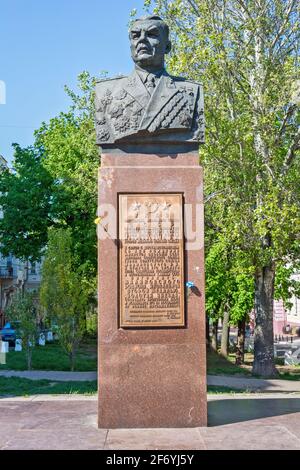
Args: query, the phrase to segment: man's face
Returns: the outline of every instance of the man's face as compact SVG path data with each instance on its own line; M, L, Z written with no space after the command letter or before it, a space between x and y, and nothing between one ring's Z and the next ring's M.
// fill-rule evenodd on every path
M165 31L161 24L157 21L153 20L154 21L139 21L135 23L131 29L129 34L131 46L131 53L133 61L142 68L145 67L156 69L162 68L164 64L164 55L170 51L170 44Z

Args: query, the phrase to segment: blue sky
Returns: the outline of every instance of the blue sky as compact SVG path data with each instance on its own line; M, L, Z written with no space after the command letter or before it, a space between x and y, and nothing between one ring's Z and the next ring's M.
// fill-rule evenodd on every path
M65 84L75 89L77 75L84 69L97 76L101 71L107 71L110 75L130 73L132 66L129 49L127 28L130 11L136 7L139 15L143 14L143 0L0 0L0 80L6 83L6 104L0 104L0 154L11 162L13 151L11 147L13 141L24 147L33 143L33 131L39 127L42 121L47 121L62 111L67 109L70 102L64 91Z

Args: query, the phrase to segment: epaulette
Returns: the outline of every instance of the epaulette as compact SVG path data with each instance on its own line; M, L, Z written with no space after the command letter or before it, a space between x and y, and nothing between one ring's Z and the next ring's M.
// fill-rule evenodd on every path
M202 83L197 81L193 80L183 77L174 76L170 76L175 82L179 82L190 83L197 85L202 85Z
M194 80L186 79L186 83L187 82L197 85L203 86L202 82L199 82Z
M115 77L109 78L100 79L96 80L96 83L100 83L101 81L101 83L107 81L117 80L122 78L126 78L126 76L122 75L120 75Z

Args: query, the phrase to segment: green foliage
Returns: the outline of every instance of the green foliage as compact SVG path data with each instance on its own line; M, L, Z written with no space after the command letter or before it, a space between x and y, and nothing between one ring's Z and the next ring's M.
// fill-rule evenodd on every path
M57 322L60 343L70 358L71 369L73 370L76 351L85 331L85 313L88 307L88 292L86 288L86 279L79 274L74 268L72 253L72 242L71 229L51 229L49 233L47 250L42 270L42 280L40 292L41 305L45 308L48 315Z
M22 345L26 352L27 364L28 371L31 369L32 351L36 341L38 333L38 325L41 319L37 299L37 293L27 291L23 293L22 291L17 291L13 297L11 305L7 308L6 313L7 318L16 321L17 319L20 323L17 333L18 337L22 339Z
M296 280L293 276L295 269L294 265L289 266L285 264L278 264L276 272L275 285L275 299L279 300L283 300L285 307L289 310L292 306L290 299L294 296L300 298L300 282ZM299 273L300 266L297 271Z
M89 310L94 309L96 302L97 241L94 221L97 207L97 171L99 164L99 158L94 129L94 90L95 80L86 71L79 75L79 94L66 87L66 91L72 102L69 110L50 120L49 124L43 123L35 135L35 146L23 149L15 143L14 172L1 168L0 179L0 205L3 211L3 217L0 221L1 250L4 255L12 254L21 259L39 260L47 244L49 227L68 229L69 245L65 248L70 250L72 273L69 284L70 291L72 282L75 293L80 283L80 291L84 291L84 304L88 298Z
M300 178L299 81L298 58L300 34L299 6L297 0L263 0L259 2L239 0L156 0L145 3L147 7L153 6L167 21L172 31L173 47L168 63L171 72L203 83L205 97L206 143L200 150L200 158L205 174L207 243L208 250L213 249L214 243L219 243L219 235L226 241L226 246L234 246L238 257L233 266L238 266L241 252L243 261L254 274L257 285L267 272L272 277L277 266L287 264L295 269L300 253ZM273 374L272 358L268 352L273 350L272 340L272 312L267 311L272 304L273 288L270 283L266 301L262 296L256 297L260 328L256 329L257 344L261 350L255 349L256 358L255 367L261 371L268 362L264 372ZM249 304L247 296L239 294L236 305ZM218 275L222 283L225 274L222 270ZM245 287L245 277L237 282Z
M222 317L224 310L228 304L230 295L229 288L229 263L224 245L216 243L212 246L207 255L206 260L206 311L210 318L215 319Z
M66 90L72 101L71 109L50 120L48 124L44 123L36 133L36 148L45 155L44 166L54 180L54 184L56 224L57 227L67 227L72 229L72 249L76 268L89 277L95 277L97 256L96 251L97 243L94 221L97 208L97 171L99 164L99 157L96 142L94 123L94 90L95 80L86 71L78 76L80 93L76 94L67 87Z
M211 246L209 247L206 258L206 311L210 318L215 319L222 317L225 309L230 310L230 323L235 325L241 320L248 317L248 315L254 306L254 287L253 268L247 265L247 258L234 247L226 245L226 240L221 237L215 237Z
M14 160L14 172L4 168L0 173L0 206L3 212L3 216L0 221L1 252L6 256L10 253L21 259L39 260L43 249L47 240L47 231L48 227L52 222L52 202L53 180L47 169L43 166L44 154L31 147L23 149L18 145L14 144L15 151Z
M253 274L250 270L246 270L242 271L240 267L239 270L240 272L232 272L233 278L234 288L232 294L232 303L230 311L230 322L235 325L241 320L245 318L249 320L248 316L251 311L254 307L254 279Z
M66 91L72 101L69 111L51 119L48 124L43 123L35 135L35 146L23 149L15 143L14 171L0 169L0 205L4 215L0 222L1 251L5 255L11 254L25 260L29 259L34 261L39 259L47 242L47 231L50 226L72 228L74 265L87 278L95 278L97 257L96 252L97 241L94 222L97 206L97 172L99 161L94 125L94 90L95 80L86 72L79 74L79 95L66 87Z
M97 335L98 327L98 318L96 309L91 309L86 315L86 331L88 335L95 336Z
M206 197L211 199L206 212L207 222L212 225L215 231L221 231L226 240L247 253L251 264L258 268L288 257L291 263L299 257L300 210L299 163L299 82L297 78L297 40L299 36L299 11L295 1L285 2L278 0L272 2L262 1L259 7L255 2L206 0L158 0L151 2L170 25L173 37L173 50L168 63L171 72L203 83L205 93L206 143L200 150L200 157L205 170Z

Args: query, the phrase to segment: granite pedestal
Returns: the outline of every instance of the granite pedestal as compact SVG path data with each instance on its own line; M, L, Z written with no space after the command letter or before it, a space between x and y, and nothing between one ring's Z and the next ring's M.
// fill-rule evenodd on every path
M205 313L204 306L204 257L203 178L197 152L167 155L163 154L124 154L116 152L102 154L99 178L99 215L102 221L99 225L99 413L99 428L121 428L190 427L207 426ZM182 193L185 209L183 220L185 230L184 257L184 283L191 280L195 286L187 291L185 301L185 327L135 328L120 328L119 319L119 246L117 222L118 218L118 196L124 194L140 193ZM109 211L111 215L109 222L107 216Z

